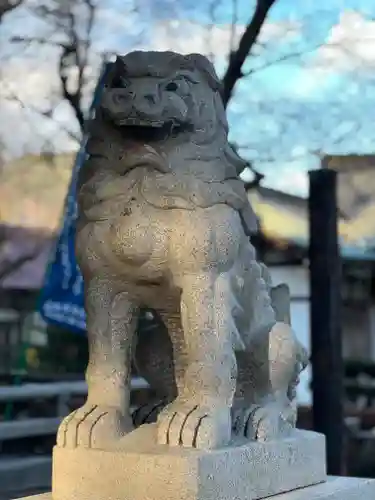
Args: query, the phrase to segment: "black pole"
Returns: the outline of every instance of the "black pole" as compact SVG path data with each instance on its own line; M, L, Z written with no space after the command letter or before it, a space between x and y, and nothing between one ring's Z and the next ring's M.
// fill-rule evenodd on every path
M344 426L343 403L343 371L341 325L341 262L338 242L336 189L337 173L327 168L309 172L310 185L309 208L310 230L309 260L310 264L310 313L312 364L313 422L315 431L325 434L326 438L327 471L329 475L344 475Z

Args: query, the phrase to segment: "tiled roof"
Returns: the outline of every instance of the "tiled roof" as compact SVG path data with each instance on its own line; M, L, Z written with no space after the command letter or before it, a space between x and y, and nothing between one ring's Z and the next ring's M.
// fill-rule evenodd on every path
M51 252L55 239L53 234L42 229L34 229L19 227L0 225L0 288L7 289L16 289L35 290L39 289L42 285L47 265L50 258Z
M339 167L340 163L336 157L329 157L328 168L334 167L339 172L338 179L338 202L340 214L338 224L341 251L343 258L365 260L375 260L375 156L367 162L360 156L357 165L355 161L356 157L352 155L350 159L344 158L345 167L342 171ZM307 199L262 187L248 192L249 198L260 221L261 228L264 234L272 240L279 240L293 243L307 248L309 235ZM367 185L373 186L371 197ZM354 186L351 192L350 186Z

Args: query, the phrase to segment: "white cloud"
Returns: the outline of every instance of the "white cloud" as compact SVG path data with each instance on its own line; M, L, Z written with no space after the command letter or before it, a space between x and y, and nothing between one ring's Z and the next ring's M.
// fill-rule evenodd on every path
M306 165L296 164L292 163L286 166L277 164L269 168L277 169L277 175L272 175L272 171L270 170L268 175L266 175L264 185L271 187L278 190L299 196L307 196L308 192L308 176L306 170Z
M220 25L211 27L193 22L189 22L178 20L170 20L169 22L157 23L151 28L152 32L152 44L155 50L174 50L182 53L197 52L212 56L215 59L223 59L227 57L231 47L231 41L236 47L245 28L243 25L238 26L233 34L231 25ZM299 32L299 27L296 23L288 22L266 22L263 27L259 40L262 44L266 44L276 40L283 39L294 36Z
M0 106L2 119L0 121L0 136L7 148L9 156L18 156L30 151L36 152L42 148L49 147L55 150L68 150L75 146L70 136L63 130L67 130L74 134L79 134L77 123L71 110L66 103L61 103L60 84L57 74L56 61L53 52L46 49L41 58L15 58L2 65L2 83L0 95ZM42 112L47 111L51 108L55 109L52 117L44 116L35 110Z
M314 64L318 69L321 68L330 72L335 71L350 71L354 70L369 69L375 67L375 21L369 19L357 12L347 10L342 13L340 17L339 23L333 26L326 41L326 44L319 49Z
M212 54L219 64L228 55L231 38L231 25L216 25L210 29L198 23L172 19L168 22L151 23L146 16L141 23L136 14L125 15L126 7L121 15L116 10L106 6L100 10L100 23L96 26L91 63L87 73L90 91L98 74L99 52L115 50L122 53L136 48ZM260 102L251 103L256 91L253 80L251 93L247 82L237 101L233 101L233 109L239 108L244 113L240 116L256 117L256 121L248 122L254 144L254 154L250 155L251 159L269 155L278 157L281 150L290 152L297 140L304 147L306 136L311 137L308 142L309 150L313 142L321 143L323 125L317 125L315 134L313 119L316 115L321 122L321 113L314 113L310 109L297 110L297 118L289 117L289 112L298 97L304 104L324 82L319 72L323 71L317 61L315 67L301 71L293 89L293 96L284 102L281 110L271 102L272 124L265 130L265 117L270 103L262 93ZM60 102L60 84L57 74L57 49L33 45L24 52L2 62L1 69L3 80L24 103L26 108L30 105L39 109L45 109ZM5 99L6 85L2 85L0 92L0 102L2 118L0 122L0 136L8 147L11 154L21 154L26 150L38 150L45 142L49 142L58 150L70 149L73 144L69 137L54 120L42 118L31 111L27 111L14 101ZM338 24L331 29L326 46L319 49L317 58L320 62L325 61L330 70L347 68L358 60L354 55L349 57L343 48L348 47L352 53L358 54L367 66L375 62L375 23L354 12L347 12L342 15ZM272 47L278 47L279 43L300 34L300 26L294 22L267 22L262 30L261 41L273 51ZM73 112L66 103L60 103L55 110L54 119L63 124L63 128L77 132L78 128ZM284 179L292 178L297 190L306 189L305 174L295 175L297 167L292 166L293 175L285 174ZM7 36L12 36L20 29L20 25L7 22ZM245 26L238 26L236 44ZM232 130L240 137L240 128L234 123ZM285 188L282 178L278 177L278 187ZM298 147L294 152L295 156L302 156ZM265 51L261 48L261 57L266 56ZM23 15L22 30L26 20ZM329 127L325 124L324 131ZM298 125L292 127L295 121Z
M31 23L27 23L27 11L21 8L15 17L6 22L1 53L2 61L1 73L2 85L0 92L0 103L2 118L0 125L0 136L8 148L9 153L18 155L27 150L37 150L46 142L52 144L56 150L65 150L72 147L72 142L69 137L52 119L40 118L37 113L30 111L29 107L45 110L58 105L61 93L57 69L59 48L34 43L22 50L19 45L6 44L5 41L21 32L23 36L51 37L50 28L31 17ZM175 19L165 22L149 23L145 30L147 19L139 20L139 14L130 11L126 1L122 12L103 3L98 11L100 22L94 27L91 60L86 75L89 82L86 89L86 97L88 98L96 80L100 63L99 54L108 51L126 52L133 49L174 50L182 53L197 52L212 55L214 59L222 62L229 53L232 34L230 25L208 27L198 23L182 21ZM263 44L297 33L298 25L288 22L268 23L264 25L261 36ZM53 118L64 124L62 128L78 133L78 126L72 111L67 104L58 106ZM244 30L244 26L238 26L234 40L235 44ZM62 37L55 33L52 38L59 41ZM24 106L12 99L15 94ZM19 132L15 137L14 128Z

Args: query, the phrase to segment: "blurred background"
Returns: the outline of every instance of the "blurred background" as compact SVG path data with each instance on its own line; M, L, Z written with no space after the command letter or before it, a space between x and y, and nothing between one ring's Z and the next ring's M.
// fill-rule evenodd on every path
M331 368L339 370L337 388L342 407L344 458L343 474L375 477L375 155L372 105L375 97L375 5L369 0L303 0L200 0L0 0L0 450L0 493L4 498L49 489L51 459L50 455L59 419L82 403L86 390L83 375L88 356L82 307L82 281L72 253L75 214L74 180L83 158L84 130L101 73L116 54L137 49L203 53L211 59L222 79L230 126L230 140L249 165L242 175L248 195L258 217L260 230L254 239L260 258L269 264L275 285L284 281L290 285L292 322L299 339L310 349L314 344L311 313L310 237L311 201L308 172L321 169L336 172L337 209L336 216L338 254L334 265L340 268L340 278L328 284L340 303L340 315L324 325L325 331L339 330L327 340L328 360L336 359ZM310 367L303 374L298 392L300 427L314 428ZM133 397L134 406L150 397L146 384L135 375ZM152 327L152 318L145 313L138 328Z

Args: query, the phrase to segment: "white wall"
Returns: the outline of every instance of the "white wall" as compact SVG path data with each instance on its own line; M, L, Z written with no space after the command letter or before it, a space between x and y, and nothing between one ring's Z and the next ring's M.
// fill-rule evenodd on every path
M310 308L308 300L305 301L291 302L291 311L292 327L301 343L306 347L310 354ZM310 364L302 373L300 377L300 383L297 389L297 396L299 404L306 405L310 405L312 402L312 395L309 386L311 378L311 369Z
M281 283L287 283L290 289L291 296L297 298L304 298L309 299L309 273L308 268L301 265L302 266L270 266L269 269L272 277L273 285L277 285Z
M308 269L302 266L273 266L269 268L273 281L273 285L284 283L288 284L291 294L291 315L292 327L301 343L310 351L310 316L309 293L309 280ZM311 376L311 370L309 365L306 370L301 375L301 380L297 390L297 396L299 404L306 405L310 405L312 401L311 392L309 388Z

